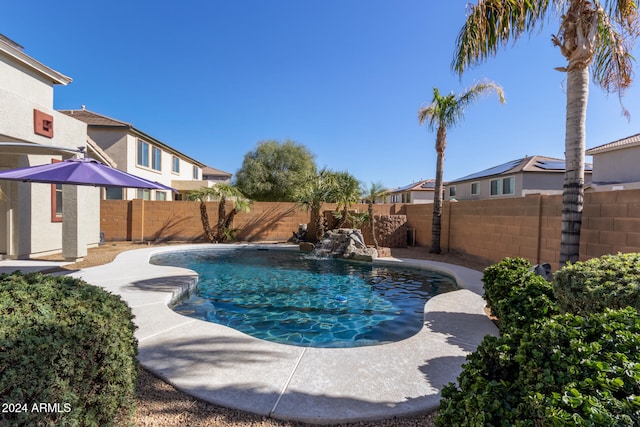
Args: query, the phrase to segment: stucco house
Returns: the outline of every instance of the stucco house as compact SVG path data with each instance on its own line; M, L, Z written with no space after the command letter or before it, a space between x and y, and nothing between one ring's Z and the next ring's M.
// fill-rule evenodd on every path
M593 156L593 170L591 190L600 191L635 189L640 188L640 134L636 134L631 136L586 150L586 155Z
M405 186L390 190L386 195L387 199L390 199L390 203L401 203L418 204L433 203L435 188L435 179L426 179Z
M73 79L52 69L26 54L23 47L6 37L0 34L0 170L4 170L39 165L79 156L78 147L86 147L88 154L104 163L111 161L100 149L87 140L86 124L53 110L54 86L67 86ZM35 183L28 183L0 180L0 257L15 259L62 252L66 259L75 260L86 256L87 248L99 244L99 231L100 211L99 188Z
M186 194L203 186L213 186L215 182L203 180L203 169L207 166L199 161L192 158L163 142L136 128L131 124L84 109L78 110L60 110L63 114L86 123L89 137L115 161L118 169L149 180L177 189L179 194L158 190L128 189L109 189L105 195L105 199L129 200L134 199L157 200L181 200L185 198Z
M563 188L565 165L566 160L536 155L514 160L447 182L445 186L445 200L472 200L511 197L522 197L528 194L562 194ZM591 183L592 164L585 164L585 184Z
M207 166L205 166L202 172L203 180L208 181L224 183L230 183L232 175L231 173Z

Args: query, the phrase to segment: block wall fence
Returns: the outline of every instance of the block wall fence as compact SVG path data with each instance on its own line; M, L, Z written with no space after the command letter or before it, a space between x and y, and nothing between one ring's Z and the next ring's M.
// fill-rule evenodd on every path
M504 257L524 257L535 263L549 262L554 269L558 268L560 242L562 197L558 195L530 195L525 197L475 201L445 202L443 207L441 245L442 251L468 255L491 263L500 261ZM128 201L104 200L101 204L101 229L107 241L127 240L136 241L204 241L198 202L176 201L169 202L136 200ZM582 260L618 252L640 252L640 190L585 193L580 252ZM310 223L310 213L294 203L278 203L254 202L249 213L238 213L232 226L238 229L236 236L239 241L287 241L302 223ZM377 215L406 215L409 233L415 236L415 246L429 248L431 241L432 204L376 204L373 211ZM217 218L218 202L207 202L207 208L212 224ZM366 212L368 206L363 204L351 207L359 212ZM332 209L333 205L325 205L323 209ZM234 205L228 202L227 211Z

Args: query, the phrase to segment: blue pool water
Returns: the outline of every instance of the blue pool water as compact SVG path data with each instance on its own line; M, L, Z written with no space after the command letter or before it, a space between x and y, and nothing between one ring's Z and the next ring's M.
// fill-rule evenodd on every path
M152 258L151 263L184 267L194 270L199 274L197 290L174 305L173 310L184 315L228 326L258 338L292 345L318 347L349 347L373 345L401 340L412 336L422 328L425 302L432 296L457 289L453 278L429 270L374 266L370 264L331 259L322 259L296 251L281 250L244 249L204 250L158 254Z

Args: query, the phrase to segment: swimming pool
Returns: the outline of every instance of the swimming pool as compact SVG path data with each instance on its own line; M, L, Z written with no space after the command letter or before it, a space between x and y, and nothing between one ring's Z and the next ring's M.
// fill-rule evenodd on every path
M185 267L198 272L199 278L196 290L173 305L173 310L184 315L228 326L257 338L292 345L314 347L351 347L373 345L401 340L416 334L423 327L424 305L428 299L438 294L458 289L454 279L445 275L427 270L381 266L363 263L316 257L298 251L248 248L201 250L161 253L151 257L151 264Z

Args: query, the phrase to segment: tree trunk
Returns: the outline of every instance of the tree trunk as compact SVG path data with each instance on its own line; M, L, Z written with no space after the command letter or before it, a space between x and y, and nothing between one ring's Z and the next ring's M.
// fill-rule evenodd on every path
M225 230L230 230L234 218L238 212L238 211L235 206L229 213L224 220L224 222L220 231L221 231L218 242L219 241L221 243L227 240L228 235L225 232Z
M200 208L201 220L203 228L205 235L210 243L214 243L214 236L211 230L207 211L205 202L201 200L200 204Z
M369 204L368 210L369 216L369 220L372 236L373 243L375 248L378 249L379 245L376 237L375 226L375 219L374 215L373 206L372 204Z
M224 240L224 233L223 229L226 216L226 201L224 197L219 200L218 209L218 217L215 238L216 242L220 242Z
M437 154L436 177L434 196L432 227L432 241L430 251L432 253L441 254L441 249L440 243L441 237L441 231L442 201L443 185L444 151L446 144L446 129L444 126L440 126L437 131L436 148Z
M586 134L586 114L588 97L589 71L588 67L580 67L567 71L567 93L565 150L566 166L563 189L562 217L560 257L559 263L562 268L568 261L573 263L579 260L580 238L584 192L584 177Z
M321 212L322 207L321 206L316 206L312 207L312 216L315 221L315 232L316 242L320 242L323 237L325 232L324 227L324 216Z

